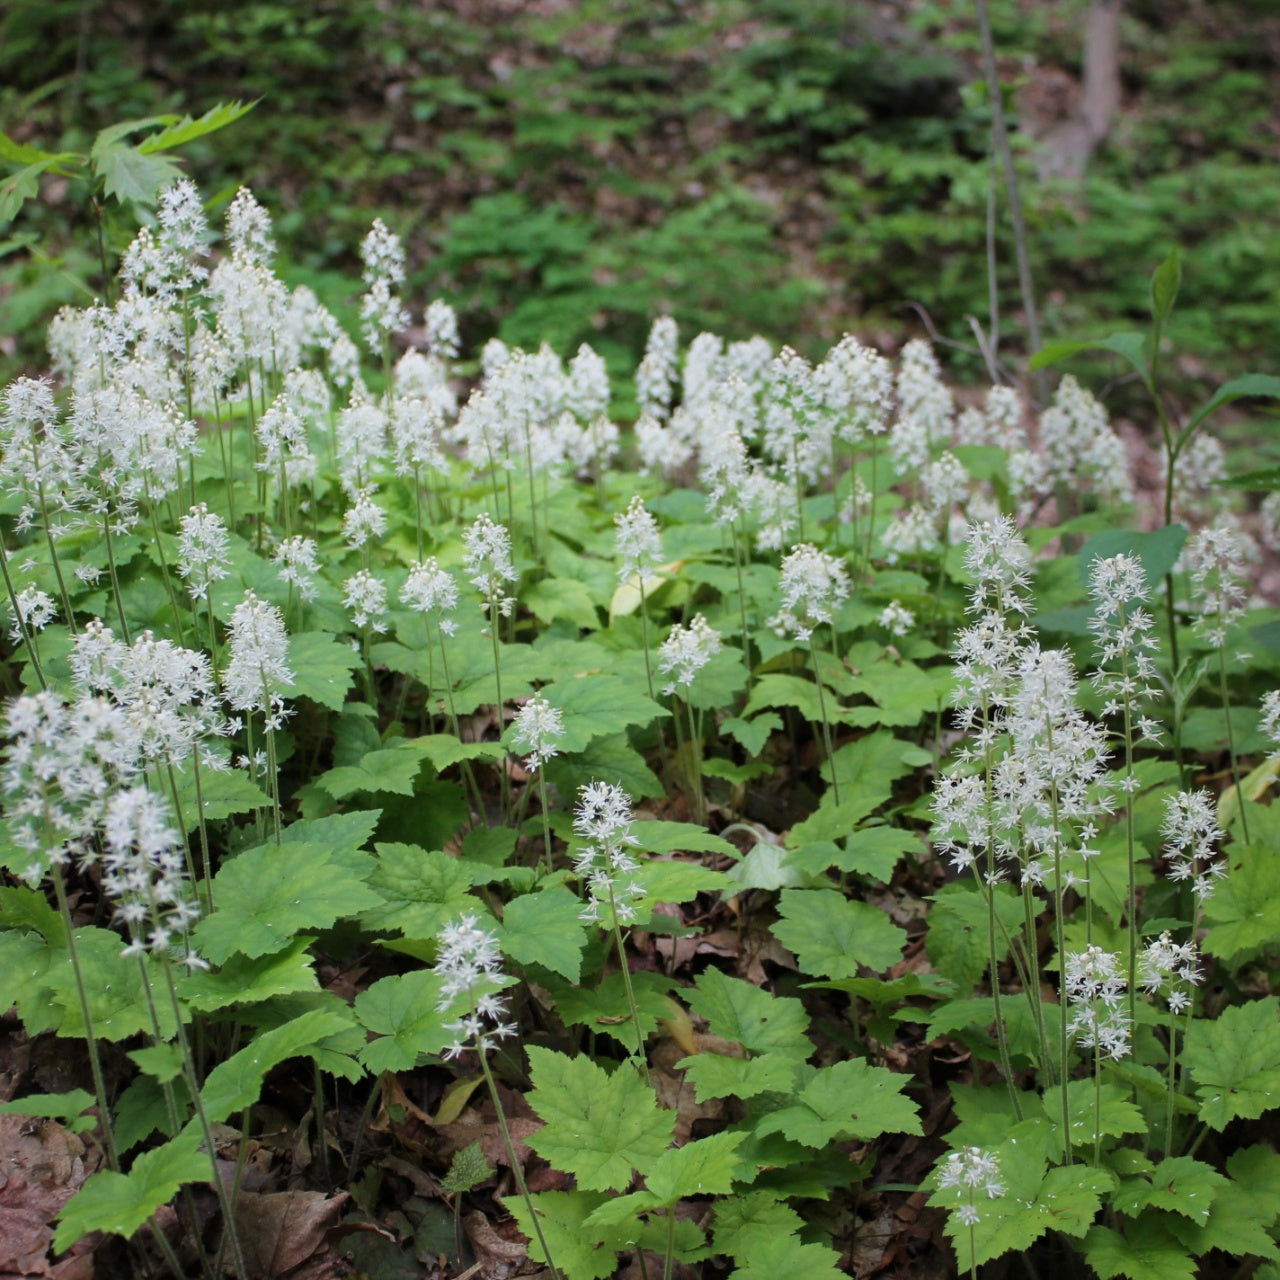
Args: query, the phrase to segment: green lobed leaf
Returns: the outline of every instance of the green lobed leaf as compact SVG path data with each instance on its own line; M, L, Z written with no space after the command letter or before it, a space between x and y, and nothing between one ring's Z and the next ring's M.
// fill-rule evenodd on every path
M361 792L373 794L388 792L413 797L418 776L428 751L415 741L401 739L365 753L357 764L336 766L313 780L336 800L342 800Z
M528 1101L545 1125L528 1139L529 1145L556 1168L574 1175L581 1189L591 1191L617 1191L627 1186L635 1170L647 1167L667 1149L674 1131L675 1113L660 1109L652 1090L629 1064L621 1064L611 1075L586 1057L571 1058L547 1049L531 1046L528 1051L533 1088Z
M752 1058L739 1058L713 1052L701 1052L685 1058L676 1064L677 1069L683 1070L687 1081L693 1085L696 1101L700 1104L710 1099L732 1097L745 1099L772 1092L790 1093L797 1071L797 1060L777 1054L766 1054Z
M541 697L563 713L565 732L560 744L563 751L570 754L583 753L596 739L617 736L620 730L632 726L643 726L670 714L667 710L640 691L633 683L616 676L593 673L547 685L541 691Z
M966 992L971 991L989 967L990 951L987 898L969 882L957 882L947 886L934 897L929 915L926 942L928 956L936 970L952 980ZM1006 936L1016 936L1022 926L1023 910L1021 899L1008 890L998 890L993 897L1001 928L996 929L997 958L1000 963L1007 957L1009 949Z
M466 862L438 850L428 851L411 844L381 842L376 845L377 865L367 884L381 899L378 905L364 909L358 917L364 928L377 932L395 932L411 938L433 939L445 925L467 911L475 911L481 904L469 893L474 877Z
M85 982L85 994L95 1038L118 1042L143 1031L152 1031L152 1026L137 958L123 956L124 940L112 931L88 927L75 932L78 959ZM62 1010L57 1034L67 1037L82 1037L85 1033L85 1022L74 972L69 964L60 964L50 969L48 979L52 993L51 1002ZM157 1001L157 1011L164 1035L174 1034L173 1017L167 1001Z
M166 126L163 130L144 139L137 149L145 154L174 148L221 129L237 121L257 105L257 101L246 103L236 101L228 103L219 103L198 118L187 117Z
M1125 1277L1129 1280L1195 1280L1199 1270L1185 1247L1173 1234L1158 1215L1147 1214L1124 1224L1124 1234L1102 1225L1096 1225L1089 1230L1083 1242L1083 1252L1088 1263L1102 1280Z
M840 1255L824 1245L803 1242L797 1235L770 1235L762 1237L747 1256L738 1258L739 1265L730 1274L729 1280L778 1280L782 1277L802 1277L806 1280L845 1280L847 1274L838 1267Z
M84 1236L97 1231L129 1237L186 1182L209 1179L211 1171L208 1155L198 1149L195 1133L185 1133L160 1147L137 1156L128 1174L105 1170L92 1175L62 1209L54 1239L54 1249L62 1253Z
M1229 1180L1210 1166L1189 1156L1165 1158L1153 1169L1148 1177L1131 1179L1120 1188L1113 1201L1116 1210L1131 1218L1137 1217L1142 1210L1149 1207L1180 1214L1198 1225L1208 1220L1219 1192L1229 1184Z
M456 1036L445 1024L454 1020L452 1015L437 1008L441 998L443 978L429 970L417 970L407 974L391 976L378 981L356 997L355 1012L363 1026L377 1037L363 1046L359 1053L360 1061L375 1074L413 1069L422 1054L439 1054Z
M774 1054L796 1062L804 1062L814 1051L807 1034L809 1019L800 1000L790 997L776 997L751 983L727 975L712 966L698 976L695 986L682 994L693 1011L706 1020L712 1033L725 1040L740 1043L752 1055Z
M587 1225L601 1224L622 1225L634 1216L656 1208L670 1208L683 1198L704 1195L723 1195L729 1192L741 1164L736 1150L748 1136L741 1132L723 1132L716 1135L665 1151L644 1174L645 1190L624 1196L610 1198L592 1213Z
M586 1225L591 1213L609 1198L603 1193L578 1190L532 1193L530 1197L549 1250L557 1267L566 1280L605 1280L616 1273L618 1252L630 1243L617 1228L603 1225ZM529 1241L529 1257L537 1262L547 1263L523 1196L512 1196L503 1203Z
M545 577L537 581L522 593L522 602L537 619L549 625L559 619L565 619L581 629L590 631L597 629L601 622L589 588L583 583L569 578Z
M845 898L839 891L789 889L782 892L779 905L780 919L773 930L777 940L796 955L803 971L817 976L834 978L855 977L862 965L880 973L899 961L906 942L906 933L881 911L867 903Z
M353 686L352 670L360 664L360 656L332 635L322 632L304 632L288 637L288 662L295 678L283 691L289 696L307 698L335 712L342 710L348 692Z
M187 769L177 775L177 788L182 824L187 832L195 831L199 823L200 809L198 797L203 800L203 814L206 821L218 821L230 816L270 807L272 799L240 769L216 771L202 768L198 790L193 770Z
M126 143L118 141L102 145L95 143L91 155L93 168L102 181L104 194L121 202L134 202L149 206L153 203L159 191L181 178L181 170L174 161L164 156L148 155Z
M319 989L309 949L312 939L303 935L277 953L252 958L234 954L216 971L194 970L179 979L178 990L183 1003L190 1009L205 1012L267 1000L279 995Z
M326 928L336 921L379 905L384 900L362 878L334 862L327 847L309 843L256 846L223 865L214 881L216 910L196 925L195 940L205 957L218 965L237 953L253 958L290 947L299 932Z
M1280 1103L1280 1023L1277 1019L1280 999L1272 997L1225 1008L1216 1020L1194 1019L1186 1032L1182 1061L1196 1085L1201 1120L1212 1129L1221 1130L1234 1118L1255 1119Z
M1232 849L1232 866L1227 876L1217 885L1213 894L1205 903L1205 916L1211 924L1203 943L1204 951L1228 962L1280 943L1280 852L1256 845Z
M774 732L780 731L783 727L783 720L774 712L766 712L751 718L731 717L721 722L720 727L721 732L735 739L748 755L752 757L758 756Z
M582 952L590 937L581 919L581 901L562 887L552 887L536 893L523 895L512 900L504 909L500 941L502 953L521 965L538 964L576 983L581 976Z
M82 1089L74 1089L60 1094L31 1094L14 1101L0 1103L0 1115L11 1114L61 1120L72 1133L87 1132L96 1126L96 1118L83 1114L96 1104L93 1095Z
M691 823L656 820L643 820L633 823L631 832L637 842L636 848L654 854L683 853L709 853L736 859L740 856L738 849L731 842L699 825Z
M626 986L621 973L613 973L593 988L567 984L553 989L557 1012L566 1024L587 1026L594 1032L608 1034L631 1050L635 1048L636 1034ZM649 1036L661 1021L672 1016L673 1008L668 992L674 983L662 974L641 970L631 975L631 982L643 1035Z
M853 1058L819 1070L796 1094L794 1103L766 1115L757 1125L758 1134L781 1132L786 1138L818 1150L840 1139L853 1138L866 1141L888 1132L923 1133L916 1104L900 1095L910 1078Z
M750 1191L716 1203L713 1236L716 1251L737 1259L752 1256L760 1246L772 1238L794 1235L803 1227L803 1220L794 1208L768 1191ZM780 1272L779 1277L789 1273Z

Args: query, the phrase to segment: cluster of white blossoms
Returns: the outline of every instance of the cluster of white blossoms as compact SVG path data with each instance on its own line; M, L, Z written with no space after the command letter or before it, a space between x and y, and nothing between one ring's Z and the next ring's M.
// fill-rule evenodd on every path
M233 612L230 629L230 656L222 675L225 698L234 710L244 713L261 712L268 730L280 729L287 714L282 689L293 682L294 674L288 663L288 638L282 614L277 607L259 599L250 590Z
M1199 615L1194 628L1213 646L1220 649L1225 647L1228 633L1243 615L1248 599L1247 578L1247 545L1238 531L1228 524L1221 523L1198 531L1190 539L1182 556L1190 575L1193 611Z
M394 289L405 278L405 256L399 237L390 231L380 219L376 219L366 237L361 249L367 291L361 302L361 316L367 341L372 349L379 352L387 339L407 327L410 317Z
M1200 966L1198 950L1194 940L1176 944L1166 929L1158 938L1152 939L1138 956L1137 981L1141 988L1151 994L1164 994L1170 1013L1179 1014L1190 1008L1192 1000L1191 990L1202 982L1204 974Z
M210 511L204 502L190 508L189 513L180 519L178 575L185 580L189 595L195 600L207 600L210 585L227 577L230 571L230 547L229 536L224 522L220 516Z
M464 561L466 570L472 574L470 581L480 592L487 608L495 609L503 616L510 616L515 604L515 598L506 594L508 585L517 581L518 576L512 562L510 536L505 526L495 523L487 513L482 513L464 535L465 556Z
M630 797L620 786L594 781L581 789L574 819L574 832L583 844L575 856L574 869L585 885L588 901L581 914L583 920L621 926L631 924L636 918L634 902L644 891L633 877L641 868L632 851L639 843L631 832L633 817Z
M142 761L180 768L199 749L203 765L216 769L224 767L222 757L207 750L207 739L227 734L227 724L220 712L210 659L205 653L183 647L144 630L129 646L119 639L96 618L75 638L69 660L73 680L79 692L108 698L125 713L136 734L135 748Z
M977 1204L979 1196L991 1200L1000 1199L1008 1193L1002 1180L998 1155L975 1146L968 1146L948 1153L939 1172L937 1185L940 1191L958 1190L961 1198L955 1209L957 1220L967 1226L972 1226L982 1219Z
M190 932L200 913L187 881L182 839L172 825L167 806L160 797L140 784L111 796L102 823L102 883L106 894L116 902L116 919L125 924L131 938L124 955L172 954L190 969L209 967L193 947Z
M522 705L513 722L512 743L519 751L528 753L525 762L528 769L537 770L548 760L560 753L559 743L565 732L563 713L540 695L535 695Z
M0 776L10 839L29 859L23 873L33 884L57 867L101 864L103 889L117 902L116 917L126 925L131 940L124 954L171 953L191 967L204 967L190 943L190 928L199 913L191 897L181 839L172 823L166 801L137 781L147 758L140 721L128 706L88 693L69 703L51 691L15 699L8 706L5 734L10 742Z
M1146 576L1140 560L1125 554L1095 560L1090 567L1090 595L1095 606L1089 625L1094 638L1098 668L1091 680L1107 699L1102 714L1110 717L1126 710L1131 719L1140 703L1153 697L1158 689L1158 677L1152 653L1158 649L1152 616L1143 606L1149 596ZM1137 731L1148 741L1157 742L1160 736L1159 726L1150 717L1136 716Z
M505 1020L508 1016L506 1001L496 993L508 984L502 969L501 951L495 934L479 925L477 915L467 914L446 926L437 936L438 954L432 971L442 978L438 1010L459 1015L456 1020L444 1025L456 1038L443 1054L447 1058L455 1058L469 1050L485 1054L501 1040L516 1034L516 1025Z
M1212 895L1217 881L1226 875L1226 864L1218 857L1218 846L1223 834L1217 820L1213 798L1207 790L1203 788L1193 792L1183 791L1166 798L1162 833L1169 877L1173 881L1190 881L1196 898L1201 902Z
M1119 953L1108 952L1097 946L1089 946L1084 951L1067 953L1064 991L1072 1010L1067 1032L1081 1045L1117 1060L1129 1054L1131 1029L1127 1013L1123 1009L1127 983Z
M350 613L353 627L376 634L384 633L388 628L387 610L387 589L385 583L368 570L362 569L345 579L343 605Z
M314 600L318 594L318 581L320 567L317 560L317 543L312 539L302 535L294 535L281 541L274 552L273 559L280 579L291 587L296 589L301 600L306 601Z
M637 576L644 578L661 562L662 556L660 531L656 520L646 508L642 499L637 495L632 497L625 512L615 516L616 533L615 544L618 577L624 581Z
M808 543L798 545L783 559L781 569L782 608L769 622L780 634L790 634L802 641L809 641L817 624L832 624L835 611L849 598L851 586L847 570L837 557Z
M671 676L670 681L664 686L663 693L669 696L679 689L686 698L694 678L722 648L721 635L711 627L700 612L685 626L676 625L658 649L658 666L660 673Z
M400 602L415 611L434 617L441 633L452 636L456 631L456 624L450 616L457 606L459 597L456 582L451 573L441 567L434 556L412 565L400 594Z

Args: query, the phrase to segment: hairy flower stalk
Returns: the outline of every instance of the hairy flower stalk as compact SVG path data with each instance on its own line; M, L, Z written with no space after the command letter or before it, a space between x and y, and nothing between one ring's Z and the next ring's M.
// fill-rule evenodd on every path
M813 631L818 625L826 624L832 628L832 656L838 661L834 623L834 611L849 598L851 587L846 569L839 559L806 543L795 547L782 561L781 575L782 609L769 623L782 633L789 633L808 644L821 713L823 737L835 801L840 804L840 793L829 714L827 710L824 681L813 640Z
M528 753L525 762L526 768L538 774L543 829L546 870L549 875L552 870L552 848L549 813L544 766L545 762L560 753L560 743L565 731L563 713L539 694L523 703L513 722L512 743L518 750Z
M620 786L594 781L581 789L573 823L576 836L583 842L575 857L574 868L582 883L587 902L580 916L588 922L605 922L613 934L636 1035L636 1062L642 1064L644 1057L644 1037L626 955L622 926L634 923L636 916L635 902L644 892L634 878L641 866L631 851L639 844L631 831L633 819L630 797Z
M476 1052L500 1126L509 1163L523 1198L546 1263L556 1280L561 1280L542 1229L540 1216L534 1206L512 1138L488 1055L498 1042L516 1034L516 1024L506 1021L509 1012L505 1000L497 993L511 982L502 971L502 957L496 935L478 924L478 916L467 914L446 926L437 936L438 956L432 971L442 979L438 1012L458 1015L446 1028L455 1034L454 1043L445 1050L445 1058L456 1058L469 1051Z
M1160 731L1154 721L1138 714L1141 704L1155 693L1158 679L1151 653L1157 648L1152 615L1143 607L1150 595L1141 561L1125 554L1094 560L1090 570L1090 593L1095 609L1090 621L1098 667L1092 682L1108 699L1103 709L1104 717L1123 715L1121 738L1124 751L1123 795L1127 857L1127 886L1125 910L1128 934L1127 992L1129 1024L1135 1023L1138 949L1135 824L1134 805L1138 784L1133 765L1135 729L1145 741L1158 741Z

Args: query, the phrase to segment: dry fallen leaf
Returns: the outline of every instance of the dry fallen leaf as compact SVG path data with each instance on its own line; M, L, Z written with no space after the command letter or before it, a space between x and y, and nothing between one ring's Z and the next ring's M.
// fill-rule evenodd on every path
M236 1217L246 1261L253 1277L270 1280L300 1265L324 1246L326 1234L334 1224L350 1197L345 1191L329 1197L321 1192L287 1191L282 1192L240 1195L236 1205Z
M90 1245L56 1265L47 1256L57 1214L99 1163L95 1153L87 1149L82 1140L52 1120L33 1121L29 1116L0 1114L0 1236L0 1276L45 1277L57 1275L65 1280L92 1274ZM87 1272L82 1259L89 1260Z

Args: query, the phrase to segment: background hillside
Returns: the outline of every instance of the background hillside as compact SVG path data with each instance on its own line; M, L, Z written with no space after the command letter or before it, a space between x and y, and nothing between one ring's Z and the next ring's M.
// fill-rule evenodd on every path
M111 2L11 0L0 25L0 126L20 141L87 147L98 127L163 111L200 113L219 100L262 99L248 118L187 150L189 171L220 206L244 181L276 209L289 272L340 311L359 240L377 213L405 238L411 257L408 297L444 296L459 309L467 349L495 333L514 343L591 341L620 373L633 365L651 315L669 309L688 338L704 327L738 338L757 332L817 351L849 329L892 346L927 327L972 345L968 316L989 320L985 244L989 170L989 113L973 5L930 0L871 4L834 0L448 0L431 4ZM1175 340L1199 362L1182 364L1183 377L1271 367L1280 344L1280 165L1280 17L1268 0L1127 2L1118 26L1119 103L1091 155L1081 155L1082 61L1091 0L992 0L993 31L1022 175L1034 276L1047 337L1127 327L1145 313L1148 273L1175 244L1189 256ZM9 365L34 357L49 310L102 287L78 228L93 217L82 188L53 179L4 236L0 275ZM1002 197L998 228L1004 352L1016 360L1022 339L1012 246ZM126 244L134 221L107 209L108 248ZM962 352L951 359L961 377L982 367ZM61 275L39 271L42 255L61 262Z

